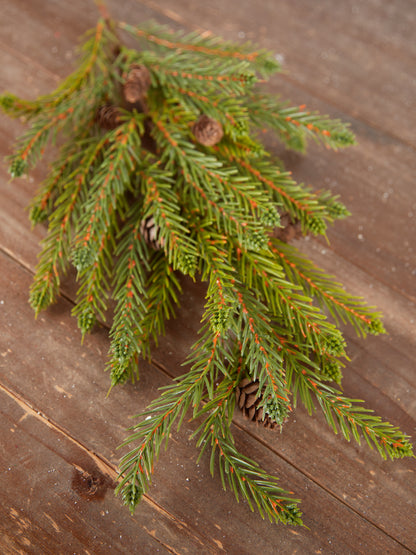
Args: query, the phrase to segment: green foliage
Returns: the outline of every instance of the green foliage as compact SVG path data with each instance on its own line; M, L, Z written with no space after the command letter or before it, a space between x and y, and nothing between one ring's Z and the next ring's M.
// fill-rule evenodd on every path
M292 107L280 101L274 96L256 93L248 98L250 109L250 117L257 126L267 126L277 133L281 139L292 149L304 152L306 147L306 140L310 138L331 148L335 149L342 148L356 144L354 135L349 129L347 125L339 120L323 116L316 112L305 111L305 106Z
M108 364L112 387L138 377L139 358L148 357L180 302L179 272L207 283L207 296L198 339L187 358L188 371L170 385L146 408L125 444L131 448L121 461L118 491L132 512L151 485L154 464L175 425L178 429L189 409L196 424L194 435L202 456L209 450L211 473L218 472L223 486L273 522L302 524L298 501L279 486L275 478L238 451L231 431L236 388L243 374L258 382L263 413L282 426L299 398L311 413L317 400L332 430L359 442L363 438L383 456L399 457L412 455L407 436L325 382L341 382L347 346L338 325L351 322L359 335L384 333L379 313L354 296L295 248L273 237L273 230L281 225L283 213L306 234L325 235L328 225L350 213L337 196L296 183L279 160L273 160L257 137L266 125L288 146L304 152L308 138L336 150L356 143L347 125L301 107L293 107L259 91L259 82L280 69L272 55L249 44L237 45L209 36L175 34L153 23L140 27L119 23L100 20L83 45L79 67L50 94L29 102L6 92L0 98L0 108L12 117L25 117L31 126L18 141L10 161L11 177L19 177L36 164L59 133L65 138L48 175L31 203L31 223L48 222L29 298L36 314L56 300L62 277L71 264L76 268L79 287L73 312L83 337L112 310ZM124 101L123 90L133 63L147 68L151 85L134 104ZM220 138L212 143L198 136L195 125L203 114L221 130ZM120 31L135 37L143 49L131 49L120 42ZM102 107L116 108L115 120L103 122L98 115ZM142 222L152 222L150 232Z
M293 380L294 403L298 395L311 414L314 409L312 395L317 399L329 425L337 434L339 429L348 441L353 437L359 444L363 436L370 448L376 448L383 458L401 458L407 456L413 456L412 447L409 441L409 437L391 424L374 415L372 410L367 409L360 405L363 401L354 399L350 399L342 395L341 392L330 386L321 382L319 376L312 371L305 369L288 378Z

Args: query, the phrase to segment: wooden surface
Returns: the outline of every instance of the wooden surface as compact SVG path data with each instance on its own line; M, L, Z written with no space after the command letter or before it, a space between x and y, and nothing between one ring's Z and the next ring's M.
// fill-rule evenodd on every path
M367 447L350 444L332 433L319 413L310 418L300 407L280 435L250 426L236 415L233 431L240 449L282 479L282 484L301 498L306 529L270 525L222 490L219 477L210 478L207 457L196 464L197 451L189 437L193 428L189 423L173 435L155 470L154 483L133 518L112 493L120 453L115 449L125 436L129 417L142 411L157 390L183 371L180 365L196 335L204 293L203 287L186 284L181 313L154 354L153 365L142 363L140 383L115 389L107 399L108 377L103 371L109 343L105 326L98 329L80 345L80 335L70 314L76 288L70 277L65 281L61 300L35 320L27 299L43 228L30 229L26 209L46 168L41 166L30 178L9 182L5 163L0 166L0 554L217 553L243 554L330 553L400 554L416 551L416 485L414 460L384 461ZM234 1L111 0L107 3L113 16L135 23L152 18L176 28L209 30L231 40L250 39L275 52L288 72L274 78L268 88L286 98L351 122L360 146L337 154L312 146L305 157L288 152L271 140L270 147L281 156L298 180L339 193L353 215L329 231L330 244L310 239L299 244L316 262L338 276L351 292L364 296L384 312L388 336L359 340L346 328L351 363L345 371L344 390L349 397L365 398L369 406L414 437L416 410L416 290L415 95L416 45L414 38L416 6L413 0L356 0L308 2L304 0ZM96 22L94 3L80 0L0 0L0 88L31 98L50 89L71 70L78 37ZM10 154L12 142L23 127L0 116L0 156Z

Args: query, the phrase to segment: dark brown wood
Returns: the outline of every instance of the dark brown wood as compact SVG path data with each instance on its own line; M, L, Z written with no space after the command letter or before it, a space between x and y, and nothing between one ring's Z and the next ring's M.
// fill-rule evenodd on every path
M32 418L38 419L33 436L42 446L47 445L49 451L36 454L40 447L29 447L26 464L30 466L33 456L37 466L33 474L42 476L41 467L47 468L58 463L50 460L50 450L72 466L71 480L60 478L59 487L68 494L93 502L82 489L89 478L82 478L84 471L101 480L103 486L115 479L115 469L119 456L115 449L125 435L124 428L131 415L144 409L150 399L157 394L157 388L169 382L169 376L157 368L142 364L140 384L114 390L107 400L108 378L102 371L108 346L106 330L99 330L87 339L83 347L79 348L79 335L69 315L69 303L63 300L42 315L34 328L31 308L23 301L32 276L8 257L0 255L1 267L0 290L8 292L3 297L3 316L6 327L2 338L6 347L1 366L2 391ZM237 415L234 434L241 449L281 477L282 483L304 498L305 523L312 529L296 531L296 541L319 550L325 537L345 553L360 536L366 537L364 545L375 553L385 550L400 550L400 544L411 541L403 531L395 531L401 543L390 538L394 525L388 526L387 536L371 517L361 518L360 511L367 510L370 516L374 504L380 518L379 495L395 511L411 530L410 516L402 510L402 499L396 495L395 488L407 484L406 464L398 468L390 462L387 472L378 458L355 446L346 446L327 429L322 419L311 419L300 408L284 434L274 433L250 426ZM150 529L144 523L148 506L159 509L177 528L172 537L166 537L166 524L155 516L152 521L154 537L167 547L177 546L216 552L218 546L231 553L238 536L249 529L249 537L241 540L241 546L261 546L263 552L272 553L276 540L290 553L294 535L292 529L273 526L253 515L245 504L236 505L230 492L223 492L219 481L210 479L207 457L196 466L197 450L189 438L196 426L185 423L180 432L173 435L169 449L161 458L156 468L153 487L134 517L130 517L117 499L112 501L126 530L134 537ZM100 498L88 514L91 526L100 528L104 501ZM22 451L5 437L3 444L5 464ZM111 539L100 541L116 541L120 525L117 519L105 532ZM33 503L48 504L49 493L42 497L35 490ZM14 499L14 479L6 482L8 499ZM32 331L23 343L15 328ZM20 412L13 425L20 429L28 417L21 419ZM305 437L309 437L315 453L305 451ZM68 509L58 507L53 512L60 527L59 516ZM401 472L386 485L386 477L396 470ZM343 524L343 529L329 517L335 513ZM84 547L89 546L90 534L85 530ZM15 470L26 475L25 465L19 464ZM169 365L170 372L179 373L179 365ZM363 468L362 457L369 461L369 468ZM63 443L69 451L69 456L60 450ZM359 495L367 495L364 504ZM178 339L177 349L184 348ZM68 535L69 546L74 540ZM179 318L181 323L189 313ZM37 526L39 517L33 517ZM228 520L224 529L224 516ZM81 358L74 359L74 352Z
M236 504L231 492L223 492L218 476L211 478L206 457L196 466L197 451L189 438L195 426L185 423L179 433L173 433L168 451L162 455L156 469L153 486L133 517L113 495L112 486L120 453L116 451L131 415L141 412L160 387L184 371L181 363L197 334L205 287L184 282L183 304L178 321L168 326L167 334L154 354L154 365L142 363L140 383L115 389L107 399L108 376L103 373L108 346L107 329L101 326L80 346L80 335L70 313L76 287L70 276L62 285L65 298L35 320L26 300L44 228L30 229L25 209L46 169L43 165L28 179L9 182L4 164L0 169L0 457L0 551L6 553L165 553L403 553L416 550L414 461L382 461L376 453L335 436L318 413L311 418L299 407L281 435L251 426L236 414L233 430L239 449L282 478L282 484L301 498L307 530L271 525L250 512L246 504ZM338 192L354 215L329 231L330 245L314 240L300 243L301 248L354 292L384 310L389 336L358 340L350 329L345 330L351 362L344 373L344 393L360 399L406 431L415 431L416 358L415 263L414 122L410 119L414 85L411 71L414 55L410 22L416 11L411 1L353 3L282 1L259 4L246 1L198 3L141 0L121 2L107 2L112 15L136 23L151 17L175 27L208 29L229 39L250 38L284 56L289 73L274 79L270 89L309 107L350 120L359 140L359 147L335 154L313 146L305 157L286 152L270 138L270 148L283 157L297 179ZM48 92L72 68L77 37L95 23L97 12L92 2L0 1L0 81L5 89L29 97ZM9 154L12 140L24 127L0 115L0 154Z
M0 391L0 434L2 442L1 458L2 468L2 485L0 493L0 547L2 553L60 554L73 553L133 553L139 544L141 553L172 553L178 534L177 524L160 508L145 500L141 514L140 524L136 523L132 535L131 519L120 511L119 504L113 494L115 469L57 428L40 413L2 387ZM164 528L165 544L157 535L156 530Z

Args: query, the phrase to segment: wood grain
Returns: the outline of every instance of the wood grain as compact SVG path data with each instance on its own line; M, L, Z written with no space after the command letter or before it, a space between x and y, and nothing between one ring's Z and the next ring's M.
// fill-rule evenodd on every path
M285 553L298 543L321 548L324 537L346 552L356 540L370 552L403 549L400 544L412 542L405 532L388 523L387 514L381 526L380 491L384 504L389 496L389 503L405 522L411 520L395 490L409 481L409 468L405 465L399 468L391 463L387 467L376 457L370 457L371 467L363 468L362 456L369 460L368 450L342 444L325 426L323 420L313 420L300 410L283 435L273 434L250 427L237 416L234 434L239 447L278 475L285 486L304 498L305 521L312 531L273 527L250 512L246 504L236 505L230 492L223 492L219 481L210 479L207 457L196 466L197 450L189 438L196 425L185 424L180 432L172 435L170 447L157 465L153 484L148 499L171 519L179 552L204 547L207 553L219 551L231 552L242 530L249 531L249 537L239 544L248 554L254 545L266 553L272 553L277 536ZM69 315L68 302L63 300L43 315L33 329L31 308L22 301L32 276L8 257L0 255L1 267L0 290L8 292L3 297L3 321L6 326L0 371L3 392L31 417L47 426L32 433L42 445L46 442L43 435L51 429L56 436L47 442L49 450L56 450L64 442L83 452L65 461L94 475L98 460L113 480L119 455L115 449L125 435L124 429L131 415L144 409L159 387L169 383L169 376L157 368L143 364L139 385L115 389L107 400L108 378L102 373L108 342L105 330L99 330L87 339L83 348L79 348L79 335ZM142 529L148 503L144 501L133 518L113 499L125 527L134 538L137 526ZM173 537L165 537L165 526L155 516L152 528L146 525L145 530L153 530L155 538L166 546L174 547ZM100 499L87 518L100 527L102 507ZM73 471L71 480L61 481L60 486L69 496L74 494ZM4 462L12 460L15 447L6 449L10 442L4 438ZM42 455L36 473L51 464L48 452ZM15 330L16 326L20 329L32 329L23 345ZM342 531L328 516L335 513L346 526ZM39 499L39 493L34 492L35 501L43 505L49 503L49 494ZM116 534L120 526L117 519L112 525L112 534ZM84 547L88 548L91 536L85 531ZM25 467L20 464L15 471L25 474ZM370 515L363 518L360 513L364 508ZM315 455L304 447L312 444ZM89 464L79 461L89 455ZM371 510L378 514L372 523ZM38 526L38 517L33 513L32 518ZM74 359L74 351L79 353L79 359ZM393 531L399 540L390 538ZM180 367L170 368L177 374ZM331 461L323 466L319 461ZM227 515L227 527L222 523ZM63 509L52 513L60 515Z
M324 553L403 553L416 551L414 461L385 462L365 446L350 445L330 431L320 414L309 417L301 407L280 435L250 426L236 414L233 430L239 448L282 479L282 484L301 498L308 530L273 526L251 513L246 504L236 504L230 492L223 492L218 477L211 479L206 458L196 466L197 451L189 438L194 428L190 422L172 436L169 448L157 465L153 487L132 518L113 495L112 486L120 453L116 452L131 415L141 412L160 387L184 371L181 364L197 333L205 287L184 282L183 304L178 320L168 326L167 334L154 354L154 365L142 364L140 383L115 390L107 399L108 377L103 372L108 346L107 329L102 325L81 345L75 322L69 315L76 288L71 276L63 283L64 298L34 321L27 297L44 228L30 229L25 209L47 168L43 165L30 178L9 183L4 164L0 169L0 363L0 526L1 553L167 553L266 553ZM354 215L329 231L330 246L312 239L299 245L323 267L336 274L352 292L364 296L383 310L389 336L361 341L346 327L351 362L344 376L345 394L367 400L367 404L409 433L414 433L416 412L415 259L414 123L410 116L414 93L413 73L415 48L411 33L415 10L411 1L357 3L351 0L342 3L270 2L211 2L130 0L123 3L108 1L109 10L117 17L135 23L151 17L175 27L208 29L229 39L249 38L284 56L289 73L273 79L270 89L296 101L350 121L359 139L359 147L335 154L313 146L304 157L286 151L272 139L267 139L271 149L283 158L298 180L339 193ZM77 37L96 22L94 3L31 0L0 1L0 81L5 89L30 98L50 90L72 68ZM12 140L24 128L0 115L0 153L10 154Z

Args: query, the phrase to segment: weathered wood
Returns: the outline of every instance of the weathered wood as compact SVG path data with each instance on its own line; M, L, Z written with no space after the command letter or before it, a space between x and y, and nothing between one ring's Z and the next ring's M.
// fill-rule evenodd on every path
M403 474L397 473L386 488L386 474L375 457L370 457L371 468L362 468L361 457L368 459L368 452L337 442L332 433L320 430L325 423L311 419L299 409L295 421L289 424L285 433L280 435L249 427L238 418L234 433L241 450L281 477L282 483L304 499L305 521L312 531L275 527L251 514L246 504L236 505L230 492L223 492L218 477L213 481L209 475L209 462L207 456L195 467L197 452L189 437L196 426L185 423L180 433L173 434L168 452L162 456L156 468L154 483L148 498L131 519L119 500L112 501L114 511L118 510L124 526L122 534L137 535L136 529L153 530L153 534L163 545L176 548L181 552L204 545L205 552L240 550L248 553L256 546L266 553L272 553L277 540L285 553L297 545L322 549L329 541L341 551L347 551L358 542L371 553L403 549L379 528L379 523L357 513L373 501L355 499L357 494L371 495L372 487L378 487L383 501L390 495L390 506L406 523L406 515L401 513L402 499L396 500L394 491L402 482ZM6 331L2 337L1 381L3 391L21 407L37 407L28 413L48 427L31 432L41 444L45 444L44 434L52 429L54 436L47 441L48 451L40 459L34 473L42 476L41 467L49 468L59 463L49 460L49 451L59 451L63 442L83 448L82 455L62 457L66 462L88 470L100 459L112 478L119 455L115 449L125 434L123 429L131 415L144 409L150 398L156 395L157 387L168 383L169 376L143 363L140 385L115 389L108 399L104 400L108 385L107 376L102 373L108 341L105 333L97 332L86 340L84 347L79 346L79 334L69 316L68 303L63 300L41 317L35 328L31 329L32 314L24 299L31 275L7 257L1 255L0 289L3 293L2 320ZM143 526L149 500L172 520L173 537L166 537L164 523ZM102 521L102 508L98 503L94 509L89 504L88 520L97 528ZM5 461L12 461L13 453L21 453L21 448L6 449L10 443L2 440ZM73 495L73 482L66 479L58 486L69 495ZM32 331L22 344L15 328ZM35 492L33 503L49 503L49 494L41 497ZM117 519L107 532L116 538L120 525ZM305 437L312 438L313 451L305 450ZM36 513L30 513L35 527L43 525ZM88 550L88 527L81 539ZM333 472L322 488L323 475ZM16 470L25 473L25 465L18 464ZM323 465L321 461L335 459L335 463ZM338 486L345 495L332 493ZM369 475L372 482L368 488L364 484ZM90 464L78 462L89 456ZM348 473L348 465L353 465L353 473ZM57 517L64 509L55 508ZM345 528L339 529L338 521L344 523ZM337 515L337 519L331 520L329 515ZM224 528L224 514L228 520ZM399 542L410 540L404 536Z
M406 357L406 351L402 351L387 338L376 338L365 343L359 342L349 350L354 362L346 372L345 382L348 394L354 397L365 397L371 407L409 432L413 427L415 381L413 372L414 360L411 351ZM195 337L203 304L202 299L203 288L192 288L188 285L185 289L182 324L175 322L168 329L168 334L154 354L158 364L162 364L172 375L178 375L183 371L180 365ZM399 295L390 292L387 306L393 309L392 313L398 319L393 328L403 334L414 330L408 323L411 319L411 312L401 300ZM382 517L389 527L395 526L399 521L389 519L389 502L394 492L380 485L381 492L373 488L373 496L364 500L364 505L371 504L375 507L383 507ZM318 425L322 427L321 435L325 435L325 446L314 440L315 453L326 451L328 454L337 444L341 451L345 448L340 440L332 438L332 433L321 418ZM315 479L324 480L326 489L337 485L336 476L340 474L340 469L334 464L331 469L319 468ZM310 466L314 453L304 454L301 458L299 450L292 450L290 462L305 471ZM347 459L345 480L349 482L348 475L359 475L362 463L352 463L351 459L356 452L352 451ZM386 464L371 454L371 463L368 468L375 469L379 466L381 471L380 484L384 481ZM386 288L376 284L381 290L378 296L378 305L383 309L383 298L386 299ZM411 338L405 335L401 347L413 348ZM344 263L340 270L340 275L351 275L350 267ZM367 471L358 483L368 483L372 479ZM389 379L397 365L400 361L394 382ZM400 471L404 470L403 464L408 471L410 463L400 462ZM385 358L381 365L377 360L377 351ZM377 392L378 384L383 384L384 395ZM398 470L398 465L390 465L387 472ZM370 344L375 344L370 359L368 350ZM371 296L372 289L367 285L364 293ZM334 254L328 264L329 268L334 265ZM74 341L76 350L79 336L77 333ZM306 428L310 425L308 418L304 418ZM23 299L27 294L27 287L23 289ZM356 493L350 492L349 497L356 498ZM363 372L368 381L364 382L361 376ZM101 366L105 365L105 355L101 360ZM412 535L412 527L408 526L409 534ZM373 375L377 371L379 382ZM59 336L56 339L58 346L61 340ZM105 434L105 429L95 431ZM400 496L396 505L400 507ZM360 451L365 453L366 446ZM389 401L386 405L386 394ZM389 356L392 362L389 366ZM342 495L338 490L337 495Z
M189 424L171 438L170 448L157 465L153 487L133 518L109 492L95 503L79 496L87 479L73 468L93 469L100 460L113 478L119 455L115 450L124 435L128 416L141 411L161 386L184 370L180 365L197 331L205 288L185 283L182 313L154 354L158 369L143 363L141 383L115 390L107 400L108 377L102 373L108 346L107 331L100 327L81 347L74 321L69 318L70 302L63 300L34 321L26 297L44 229L39 225L32 233L24 210L46 168L39 168L30 179L9 183L3 166L0 172L0 249L9 256L0 256L1 328L0 407L0 453L3 464L15 460L14 472L22 478L15 489L7 472L0 475L0 524L2 552L48 553L44 549L101 553L113 545L120 552L185 552L274 553L311 552L334 553L398 553L416 550L414 465L411 461L383 462L376 453L334 437L321 416L308 417L301 408L279 436L247 425L237 414L233 430L238 446L268 470L280 475L283 483L302 498L305 521L312 531L276 527L262 521L243 504L236 505L231 493L222 491L219 480L210 478L206 458L195 468L197 453L189 437L194 428ZM389 336L358 341L347 328L346 335L352 360L344 379L345 394L359 398L408 432L415 430L416 396L414 362L416 358L414 264L415 211L414 174L414 125L409 117L413 86L409 76L414 53L409 40L409 22L415 10L410 2L354 4L350 1L335 5L325 2L313 7L302 1L255 4L245 2L199 3L189 10L188 2L107 2L115 16L135 23L152 17L175 26L207 28L229 39L250 38L285 56L290 74L275 78L270 88L295 101L351 120L361 146L338 155L312 147L306 157L289 153L271 139L272 151L282 155L297 179L338 191L354 215L330 230L331 247L312 240L301 245L319 264L336 274L352 292L362 295L385 311ZM48 92L72 68L77 37L96 22L96 10L92 2L0 1L0 78L3 87L25 97ZM0 153L9 154L11 138L23 127L0 116ZM75 287L69 278L62 287L68 299L73 299ZM63 478L57 486L45 469L57 468ZM104 522L100 507L108 505L113 518ZM28 468L36 478L35 486L29 485ZM64 531L60 537L52 522Z
M140 522L133 523L127 514L123 513L113 494L113 485L116 472L112 467L57 428L42 415L0 386L0 425L2 474L0 496L0 550L2 554L17 553L46 555L51 554L84 553L105 554L110 552L134 553L139 545L141 553L174 553L178 537L186 534L167 513L148 501L144 501Z

